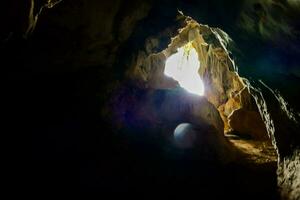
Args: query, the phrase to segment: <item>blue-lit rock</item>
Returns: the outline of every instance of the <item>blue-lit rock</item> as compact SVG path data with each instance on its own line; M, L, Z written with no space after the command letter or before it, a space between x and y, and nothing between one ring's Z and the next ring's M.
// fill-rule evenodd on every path
M192 125L188 123L183 123L176 127L175 131L174 132L174 140L176 145L181 148L192 148L194 145L197 138L197 136L195 130L194 130Z

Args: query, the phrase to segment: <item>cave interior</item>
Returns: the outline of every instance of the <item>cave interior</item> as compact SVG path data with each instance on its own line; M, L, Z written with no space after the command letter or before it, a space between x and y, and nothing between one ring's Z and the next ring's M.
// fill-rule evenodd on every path
M300 199L300 138L299 127L300 109L298 101L300 92L300 33L300 24L295 18L300 17L300 4L293 1L259 0L202 1L192 0L134 0L129 3L123 0L100 1L94 0L28 0L23 2L11 1L4 3L6 10L2 13L1 48L2 65L7 79L4 92L6 124L13 142L8 153L13 153L8 183L14 193L32 194L45 196L58 192L93 194L102 197L106 194L130 194L182 196L186 198L215 199L225 198L236 199L281 199L295 200Z

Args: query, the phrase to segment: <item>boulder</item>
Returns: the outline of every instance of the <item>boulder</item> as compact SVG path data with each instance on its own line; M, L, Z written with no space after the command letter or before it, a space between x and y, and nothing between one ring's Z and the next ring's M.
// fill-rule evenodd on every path
M220 140L216 131L213 127L204 125L200 126L196 126L189 123L182 123L175 128L174 135L174 143L176 147L178 152L181 152L181 157L182 155L185 159L200 160L210 161L217 162L226 162L232 159L233 154L228 151L229 150L227 145L224 146L224 140Z
M126 127L142 130L154 130L153 133L160 133L163 135L157 136L163 140L172 141L174 137L173 132L178 125L182 123L189 123L194 128L188 128L187 132L183 136L179 141L184 146L192 147L201 152L206 151L210 151L215 152L215 155L222 160L232 157L231 147L224 135L224 124L217 109L204 97L191 94L180 88L169 90L164 89L160 90L139 89L137 88L133 91L132 87L130 89L124 90L123 94L116 98L113 103L115 107L114 112L115 119L114 120L118 122L121 129ZM224 155L228 157L225 159Z
M250 111L243 108L236 110L228 117L230 127L240 135L243 136L250 136L254 139L259 140L268 140L268 136L267 132L266 127L259 113L255 111Z

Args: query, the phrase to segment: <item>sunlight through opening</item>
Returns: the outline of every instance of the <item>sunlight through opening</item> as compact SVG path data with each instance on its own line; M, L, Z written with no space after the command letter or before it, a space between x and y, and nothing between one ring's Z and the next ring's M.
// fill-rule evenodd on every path
M178 52L170 56L166 61L165 69L164 74L174 79L179 83L181 87L192 93L199 95L203 95L204 93L204 86L199 74L198 75L199 66L200 68L200 63L198 59L198 55L194 47L193 47L191 42L189 42L189 43L182 47L177 49Z

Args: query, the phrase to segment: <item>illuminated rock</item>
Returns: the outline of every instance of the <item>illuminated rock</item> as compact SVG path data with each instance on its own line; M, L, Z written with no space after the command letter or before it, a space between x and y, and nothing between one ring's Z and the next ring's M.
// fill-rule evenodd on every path
M233 130L237 131L239 135L243 136L249 136L253 139L260 140L267 140L269 139L265 125L261 118L260 114L258 112L245 110L247 109L240 108L240 109L233 111L229 117L228 116L230 126Z
M242 108L246 111L244 114L249 115L244 118L248 123L251 118L255 122L259 121L259 124L263 124L259 117L253 117L253 113L256 112L255 116L259 116L257 107L244 80L239 76L234 61L231 59L229 47L232 41L227 34L218 28L212 28L206 25L199 24L188 16L185 21L185 25L171 41L167 48L160 52L154 53L140 51L132 65L127 72L128 78L136 82L138 86L142 88L161 89L173 89L178 87L179 85L184 88L190 88L186 90L203 96L218 109L225 125L225 132L235 129L228 124L228 116L235 110ZM153 44L152 39L147 42L146 47ZM238 132L247 130L239 128ZM267 131L259 131L262 138L262 133Z

